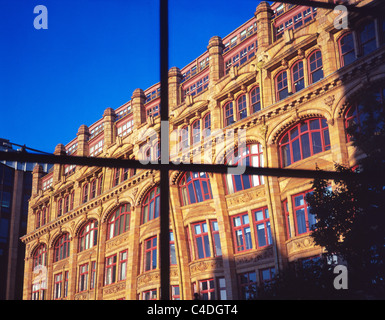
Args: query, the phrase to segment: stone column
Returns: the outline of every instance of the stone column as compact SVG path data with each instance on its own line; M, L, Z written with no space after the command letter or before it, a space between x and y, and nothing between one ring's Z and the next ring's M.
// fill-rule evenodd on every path
M146 97L143 90L141 89L135 89L132 96L132 100L131 105L133 113L134 127L134 129L138 128L141 124L146 122L146 114L144 106L146 99Z
M181 101L181 92L180 85L182 78L182 76L180 70L176 67L174 67L169 70L168 77L168 84L169 108L170 110L174 110L178 105Z
M58 164L60 163L56 163L54 164L53 175L53 186L61 180L61 177L64 172L64 165ZM55 149L54 154L55 155L64 155L67 153L63 144L58 144Z
M116 130L115 123L116 115L114 109L110 108L107 108L104 112L103 116L104 130L104 147L107 148L112 144L115 142L116 136Z
M88 127L85 125L81 125L77 133L77 139L78 143L77 156L89 156L89 146L88 142L90 134L89 131Z
M38 193L42 186L41 185L41 178L44 174L44 172L42 166L38 164L37 163L34 167L32 174L32 197L35 197Z
M272 11L269 4L263 0L257 7L254 15L256 19L257 23L257 29L258 51L265 51L268 46L272 43L272 36L271 19Z
M210 60L209 65L209 80L211 84L214 82L218 81L220 78L224 76L224 62L222 54L223 52L223 45L222 40L219 36L215 36L210 39L209 44L207 48L208 48Z

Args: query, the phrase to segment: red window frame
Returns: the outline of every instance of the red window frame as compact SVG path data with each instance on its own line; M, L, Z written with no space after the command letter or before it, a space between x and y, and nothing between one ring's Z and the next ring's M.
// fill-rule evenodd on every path
M241 120L247 117L247 110L246 95L244 94L237 99L237 120Z
M200 280L199 282L200 296L202 300L215 300L215 283L214 278L209 278L211 279L204 280Z
M149 191L145 197L142 203L142 224L143 224L159 217L160 207L160 187L156 186Z
M257 112L261 110L260 91L260 90L259 86L255 86L250 92L250 97L249 95L250 101L250 113L252 114Z
M105 275L104 284L105 286L110 285L116 282L117 268L117 254L113 254L105 258Z
M286 230L287 239L290 239L291 237L290 220L290 216L288 206L288 201L289 200L285 199L282 204L283 204L283 210L285 218L285 222Z
M47 250L47 248L45 244L41 244L35 251L34 253L33 260L33 268L40 266L46 266Z
M258 143L254 144L249 144L244 147L235 150L226 157L226 164L237 165L241 163L243 165L249 165L255 167L262 167L263 163L264 163L263 152L261 144ZM264 184L264 180L262 176L256 175L236 175L230 174L225 176L225 182L227 194L247 189L258 186Z
M252 210L253 220L254 223L255 237L256 248L259 248L271 245L273 240L272 239L270 220L268 209L266 206L264 207ZM261 240L259 230L263 230L263 236L264 244ZM262 213L262 217L260 217L259 213ZM262 225L263 229L259 229Z
M95 288L96 278L96 261L92 261L91 264L91 272L90 285L90 289L94 289Z
M269 268L260 269L259 271L259 275L260 283L267 283L273 280L274 276L275 276L275 268L273 267L271 267Z
M198 119L191 124L192 142L194 144L200 141L201 140L200 129L200 120Z
M120 168L116 168L114 169L113 182L113 187L117 186L119 184L120 180Z
M126 279L127 275L127 271L128 255L128 250L124 250L120 252L119 253L119 259L118 276L118 280L116 281L122 281Z
M175 239L174 236L173 231L171 231L169 232L170 236L170 242L169 240L170 249L170 265L175 265L177 264L176 255Z
M288 95L288 86L287 71L285 70L283 70L277 74L275 78L276 94L276 101L279 101L285 99Z
M370 53L375 50L376 50L377 47L376 42L376 33L375 29L376 29L374 21L370 21L372 22L367 23L360 28L359 35L359 39L360 47L362 55L366 55ZM374 49L371 49L368 51L365 50L365 46L371 43L372 41L374 45ZM372 26L372 29L369 28Z
M330 149L330 140L328 126L325 118L311 118L298 123L286 130L279 141L280 161L282 167L288 166L294 163ZM318 134L321 142L321 146L316 146ZM318 121L318 128L312 128L312 125L316 123L312 121ZM297 149L297 153L292 151ZM316 147L321 149L315 149Z
M54 249L54 262L57 262L66 258L69 257L70 251L70 241L69 234L70 233L66 232L58 238L55 244Z
M303 61L299 60L292 66L291 70L292 80L293 78L292 85L292 92L295 93L305 88L304 78L305 80L304 72ZM300 85L297 86L299 87L298 89L296 85L301 83L302 81L302 88Z
M157 236L155 236L145 240L144 245L144 271L150 271L156 269L157 269Z
M360 106L359 104L355 104L351 106L346 110L344 117L345 130L349 128L349 126L353 123L357 124L359 126L361 125L360 116L362 112L362 110L360 110ZM353 137L351 136L346 132L346 141L348 142L353 141Z
M88 283L89 263L86 263L79 266L79 277L78 288L78 292L83 292L88 290Z
M94 199L97 195L97 180L96 178L94 179L90 182L90 199Z
M88 195L89 187L89 183L85 183L84 187L83 185L82 196L82 202L85 203L88 201Z
M256 298L257 282L257 275L255 271L250 271L252 272L248 272L240 274L239 275L239 283L240 295L241 299L245 299L246 300Z
M63 200L61 197L58 201L57 215L58 217L62 216L63 212Z
M68 212L69 212L70 199L70 195L66 195L64 198L64 202L63 213L64 214Z
M179 285L172 285L171 288L171 299L174 300L180 300L180 290Z
M150 289L152 290L147 290L143 292L143 300L157 300L157 290L155 289Z
M312 190L307 190L307 191L292 195L292 201L294 217L295 233L297 235L306 234L311 232L311 227L315 224L315 217L310 217L312 216L310 212L311 208L306 201L306 195ZM302 204L298 204L296 201L296 198L302 198ZM302 214L303 211L303 217L298 214ZM310 221L310 218L314 219L313 221Z
M208 137L211 135L211 117L210 113L209 113L205 115L203 119L203 137L207 138Z
M182 127L179 132L179 151L183 151L189 148L190 143L189 142L189 127L186 125Z
M224 124L225 127L230 125L234 123L234 117L233 102L231 101L227 103L226 103L224 107L223 106Z
M211 257L211 252L209 236L209 226L208 226L206 221L202 221L197 223L192 224L193 236L195 252L195 258L198 259L202 259Z
M91 248L97 244L98 224L97 220L93 219L91 219L83 226L79 234L79 252L86 250Z
M241 252L248 251L253 249L251 235L251 229L249 217L247 212L232 216L231 217L232 231L233 235L234 249L236 253ZM235 221L239 218L239 223Z
M310 54L308 59L309 73L309 84L315 83L324 77L323 70L323 68L322 55L320 50L315 50ZM314 75L321 70L322 72L322 76L318 79L314 79Z
M64 283L63 298L66 298L68 296L68 292L69 276L69 271L65 271L64 274Z
M129 230L130 224L130 214L131 216L130 204L124 204L117 208L111 215L108 220L107 225L107 240L111 239Z
M185 172L181 178L179 184L179 188L180 196L182 201L182 205L188 205L203 202L212 199L212 193L210 179L208 174L203 172Z
M222 252L218 224L217 220L210 220L210 227L212 238L214 251L214 255L215 257L222 256Z
M339 38L338 42L340 58L341 67L343 67L354 61L356 59L355 54L354 40L352 32L348 32L343 35L343 36ZM348 62L345 58L351 54L355 55L354 56L354 57L353 61Z
M62 294L63 275L62 273L59 273L54 275L54 289L53 296L54 300L57 300L61 298Z
M101 175L98 179L98 195L101 195L102 194L103 184L103 175Z

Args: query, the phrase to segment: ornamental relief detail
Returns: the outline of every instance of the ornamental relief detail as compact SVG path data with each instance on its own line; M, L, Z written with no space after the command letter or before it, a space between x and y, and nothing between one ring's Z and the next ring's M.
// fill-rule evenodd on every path
M310 249L315 247L316 245L313 238L310 236L305 236L307 237L302 237L298 239L293 239L289 242L287 243L287 247L288 253L289 255L302 250L306 249Z
M119 283L105 288L104 287L103 294L107 295L109 294L113 294L121 291L125 289L126 287L126 283L124 282Z
M273 258L273 247L271 246L262 250L259 250L250 254L243 255L235 257L235 262L237 266L240 265L248 264L253 263L253 264L268 259Z
M191 264L190 266L190 270L191 274L196 274L201 272L210 271L214 271L220 268L223 268L223 260L221 259L212 259L210 260L202 261L198 261Z
M251 191L238 196L234 196L230 198L227 198L227 204L230 208L231 207L238 205L243 205L241 204L247 203L251 201L265 196L265 189L263 188L258 189L260 190L255 190L254 187Z

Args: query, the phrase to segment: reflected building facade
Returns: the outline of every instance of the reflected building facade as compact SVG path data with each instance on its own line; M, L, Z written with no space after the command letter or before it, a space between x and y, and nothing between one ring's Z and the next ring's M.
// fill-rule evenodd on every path
M245 299L254 298L256 288L295 261L306 261L322 254L324 249L315 245L310 233L315 220L304 198L311 188L311 179L188 172L188 163L209 163L244 164L260 167L269 167L334 170L334 162L354 167L358 154L345 130L352 121L358 121L357 97L369 87L381 87L385 77L385 23L383 18L370 19L354 14L349 15L349 29L335 29L333 22L336 15L330 10L276 3L261 2L250 19L224 38L212 36L204 53L182 69L174 67L169 70L170 156L173 162L184 164L186 171L170 172L170 291L172 299L193 299L195 292L203 299ZM34 167L27 233L22 239L26 246L24 285L24 299L159 299L160 287L159 253L160 173L152 170L117 169L55 164L51 173L44 174L40 166ZM89 126L82 125L71 142L57 145L55 154L155 161L159 158L160 104L160 83L145 90L135 89L130 101L115 109L107 108L101 119ZM356 6L383 6L381 1L353 1Z

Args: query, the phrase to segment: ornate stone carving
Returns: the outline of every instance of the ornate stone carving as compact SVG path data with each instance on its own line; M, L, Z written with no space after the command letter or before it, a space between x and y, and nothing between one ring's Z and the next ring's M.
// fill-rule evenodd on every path
M194 274L206 271L214 271L220 268L223 268L223 263L222 259L210 259L212 260L197 261L190 265L190 270L191 274Z
M126 287L126 283L124 282L120 282L120 283L110 286L107 287L103 289L103 294L114 294L125 289Z
M273 247L271 246L263 250L259 250L250 254L244 255L239 256L235 258L235 261L236 265L242 265L252 263L257 263L260 261L267 259L273 258Z

